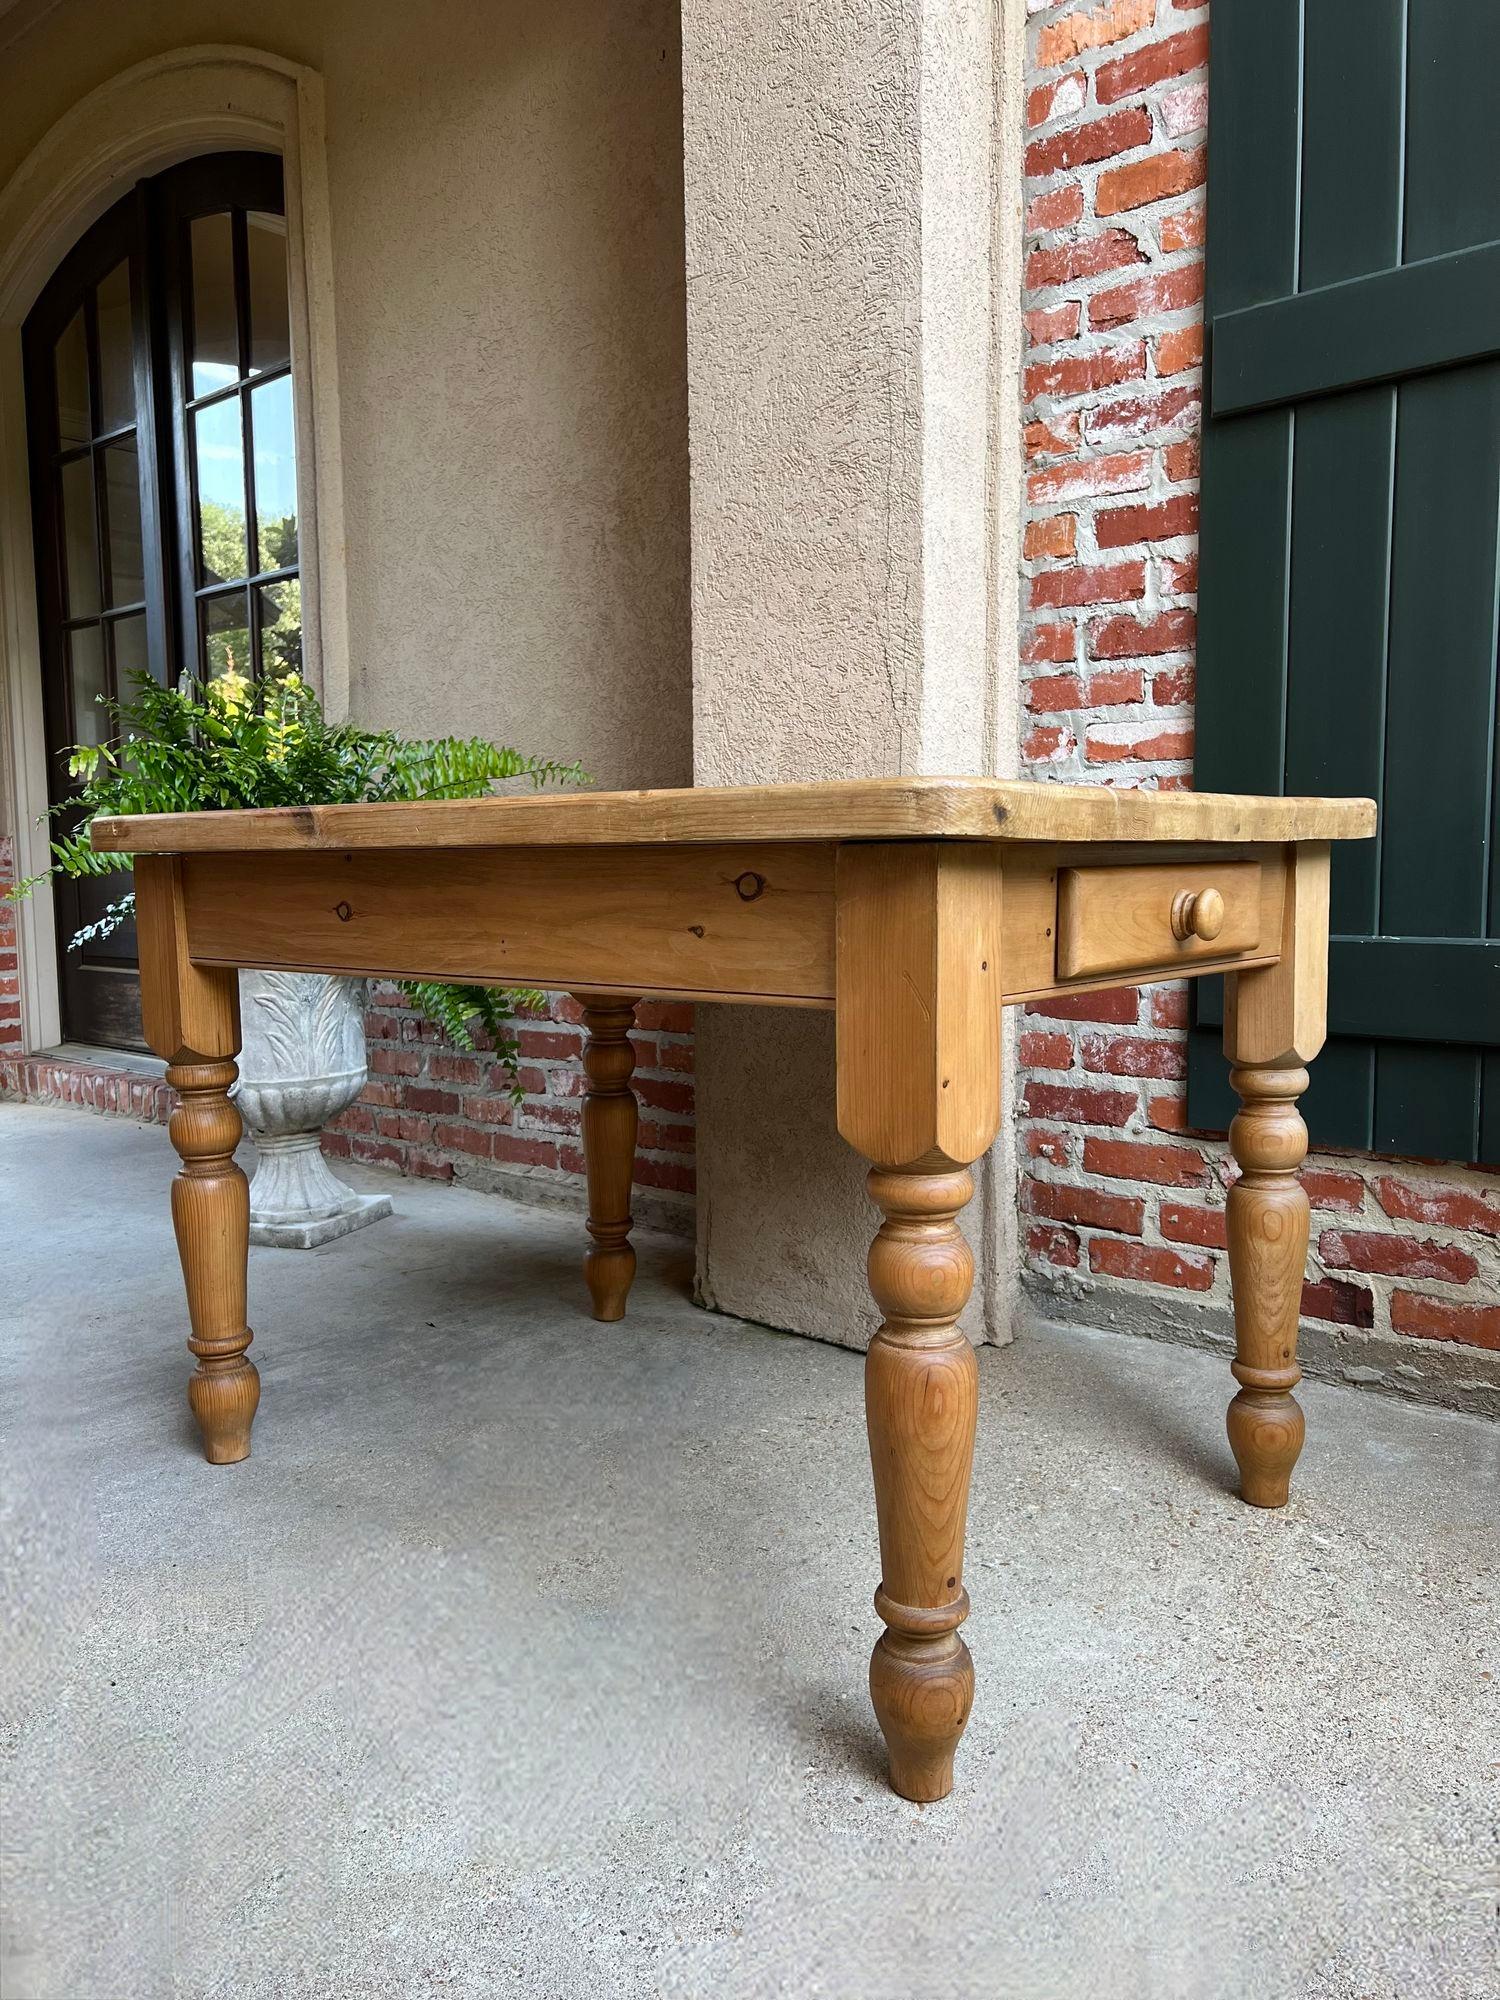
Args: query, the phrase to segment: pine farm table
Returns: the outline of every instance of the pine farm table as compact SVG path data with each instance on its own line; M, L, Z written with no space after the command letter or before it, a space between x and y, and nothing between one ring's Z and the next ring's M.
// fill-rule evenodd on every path
M1226 1203L1238 1346L1227 1431L1249 1504L1283 1506L1304 1433L1296 1350L1309 1214L1297 1173L1308 1139L1296 1105L1325 1034L1329 842L1373 834L1371 801L1201 795L972 779L886 779L803 785L360 805L95 820L94 848L134 856L145 1034L181 1097L169 1130L182 1164L171 1194L197 1367L188 1392L210 1462L245 1459L260 1389L247 1321L248 1184L232 1158L242 1123L231 1097L239 1048L238 967L534 986L577 995L588 1032L583 1120L590 1208L585 1273L597 1320L620 1319L636 1263L628 1236L636 1115L629 1030L642 995L836 1011L838 1131L869 1164L868 1189L883 1218L868 1257L869 1284L882 1318L866 1362L866 1404L882 1567L870 1685L896 1792L916 1801L944 1797L973 1696L962 1560L977 1403L976 1357L955 1323L971 1290L972 1260L956 1219L973 1192L969 1168L993 1143L1002 1111L1000 1007L1050 996L1215 972L1227 973L1224 1042L1241 1108L1229 1138L1240 1172Z

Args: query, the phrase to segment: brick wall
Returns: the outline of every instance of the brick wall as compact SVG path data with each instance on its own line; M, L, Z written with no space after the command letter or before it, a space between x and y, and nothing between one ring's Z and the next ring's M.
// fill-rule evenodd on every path
M1036 777L1174 788L1192 783L1198 453L1209 7L1190 0L1028 0L1030 74L1027 107L1024 421L1027 463L1024 768ZM1185 1130L1185 990L1166 986L1147 993L1111 992L1029 1010L1020 1042L1025 1256L1030 1285L1102 1316L1112 1300L1157 1304L1173 1327L1190 1327L1196 1305L1228 1307L1223 1202L1231 1172L1222 1141ZM1315 1211L1303 1312L1322 1326L1500 1349L1500 1176L1447 1167L1315 1154L1305 1175Z
M21 1046L17 912L14 904L4 898L4 893L16 880L11 836L0 834L0 1058L18 1054Z
M414 1012L395 986L376 987L368 1017L370 1079L359 1102L324 1134L325 1152L430 1178L461 1181L515 1193L577 1193L583 1169L580 1119L584 1082L580 1009L569 995L548 996L546 1010L519 1023L523 1102L512 1103L504 1071L490 1053L465 1054L442 1043L432 1025ZM694 1183L693 1007L683 1003L644 1001L637 1009L635 1089L641 1111L634 1181L645 1199L635 1204L642 1219L686 1226Z

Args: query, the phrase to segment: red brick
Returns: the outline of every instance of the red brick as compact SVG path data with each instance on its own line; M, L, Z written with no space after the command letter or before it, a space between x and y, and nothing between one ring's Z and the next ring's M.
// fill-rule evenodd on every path
M1071 755L1078 745L1072 731L1060 726L1042 725L1031 730L1022 742L1022 756L1028 763L1055 761Z
M1108 158L1149 143L1154 133L1149 112L1142 107L1131 107L1102 118L1074 125L1045 138L1034 141L1025 150L1024 167L1027 177L1041 178Z
M1365 1184L1358 1174L1306 1167L1299 1177L1312 1207L1357 1213L1363 1205Z
M1034 1126L1025 1133L1025 1150L1028 1158L1046 1160L1054 1166L1065 1167L1070 1163L1071 1149L1068 1137L1065 1133Z
M1300 1311L1305 1316L1352 1327L1368 1329L1374 1325L1374 1302L1372 1293L1366 1288L1345 1280L1324 1279L1303 1282Z
M659 1079L637 1076L634 1082L635 1093L641 1104L655 1109L691 1115L694 1108L694 1090L690 1084L673 1079Z
M1465 1284L1478 1275L1478 1264L1471 1254L1461 1248L1382 1232L1326 1229L1319 1237L1319 1256L1325 1264L1338 1268L1351 1268L1382 1275L1441 1279Z
M1089 705L1096 707L1106 707L1140 702L1144 696L1144 677L1137 669L1111 669L1090 676L1087 684Z
M1109 45L1150 28L1155 18L1156 0L1105 0L1105 4L1074 12L1041 29L1037 43L1037 60L1040 67L1050 67L1073 59L1084 51Z
M1157 373L1159 377L1168 377L1200 366L1203 358L1203 335L1201 323L1162 334L1155 342Z
M663 1033L688 1034L693 1032L695 1021L695 1008L691 1002L646 999L638 1003L636 1017L638 1026L644 1030Z
M556 1142L528 1137L512 1131L497 1131L488 1137L493 1158L498 1162L514 1164L557 1168L561 1164ZM440 1127L437 1134L439 1143L445 1143Z
M1200 441L1196 436L1164 447L1162 455L1163 470L1169 483L1178 484L1197 479L1199 475L1201 454Z
M1420 1294L1397 1290L1391 1300L1391 1321L1396 1332L1420 1338L1451 1341L1489 1349L1500 1349L1500 1304L1448 1302Z
M1206 237L1206 208L1202 202L1197 202L1163 218L1160 228L1160 240L1163 254L1170 255L1186 249L1203 247Z
M1089 628L1090 652L1095 659L1144 657L1193 648L1196 635L1196 615L1190 608L1174 608L1162 612L1154 618L1143 621L1127 615L1118 615L1092 624Z
M1144 1202L1141 1198L1116 1195L1103 1190L1031 1179L1026 1183L1024 1205L1027 1212L1054 1221L1107 1230L1118 1234L1138 1236L1143 1232Z
M1058 664L1072 661L1076 655L1076 630L1072 625L1063 623L1044 623L1034 626L1023 642L1021 658L1025 664Z
M1381 1208L1391 1217L1451 1229L1473 1231L1492 1236L1500 1236L1500 1204L1484 1193L1457 1186L1424 1187L1382 1176L1375 1180L1375 1192Z
M1026 699L1027 708L1036 713L1054 713L1074 710L1082 705L1083 695L1082 684L1076 675L1062 674L1037 677L1027 684Z
M1144 560L1134 560L1097 567L1072 566L1042 571L1030 580L1030 601L1034 608L1062 608L1116 603L1144 597L1146 584Z
M1114 443L1146 438L1168 430L1198 429L1201 425L1202 391L1198 383L1185 383L1151 394L1121 398L1086 412L1085 431L1089 443Z
M1165 596L1196 593L1198 586L1198 556L1196 550L1183 557L1160 556L1156 559L1160 593Z
M1181 986L1164 986L1151 989L1150 997L1150 1019L1156 1027L1182 1029L1188 1025L1189 1011L1187 990Z
M1206 1291L1212 1288L1214 1267L1211 1260L1182 1255L1166 1249L1111 1237L1095 1237L1089 1247L1090 1268L1095 1273L1170 1286L1193 1291Z
M1142 319L1154 314L1185 310L1201 303L1203 291L1203 271L1201 263L1195 262L1172 271L1156 273L1098 293L1089 301L1088 314L1090 327L1107 328Z
M1116 228L1085 237L1067 239L1055 245L1033 249L1026 258L1025 283L1031 291L1075 283L1079 280L1146 261L1146 254L1135 235L1128 230Z
M1108 1037L1090 1033L1081 1038L1082 1067L1092 1072L1161 1080L1182 1080L1186 1074L1186 1049L1182 1042L1129 1036Z
M1033 503L1060 502L1068 499L1139 490L1151 483L1151 454L1142 452L1096 457L1082 463L1033 472L1028 478L1028 496Z
M1145 373L1145 346L1143 341L1120 343L1079 354L1068 354L1026 368L1023 383L1023 400L1030 403L1040 396L1071 397L1142 379Z
M416 1050L379 1044L368 1047L367 1058L370 1071L380 1075L413 1077L420 1073L421 1059Z
M1151 734L1116 740L1089 734L1084 752L1087 762L1101 764L1134 761L1185 761L1192 756L1194 736L1192 727L1185 725Z
M1204 1156L1195 1148L1152 1143L1089 1137L1085 1142L1083 1170L1109 1178L1140 1180L1166 1186L1187 1187L1201 1185L1206 1166Z
M1026 1011L1029 1016L1132 1026L1138 1020L1138 999L1136 991L1130 988L1113 988L1095 992L1072 995L1060 995L1029 1004Z
M1204 149L1198 149L1159 152L1101 174L1095 192L1095 212L1100 218L1146 206L1165 197L1177 195L1203 184L1206 174Z
M1075 1123L1119 1127L1125 1125L1137 1109L1136 1093L1028 1080L1024 1087L1023 1110L1028 1117L1053 1118Z
M1199 503L1197 494L1183 494L1160 503L1142 504L1103 510L1095 518L1096 541L1101 549L1119 547L1195 534L1198 528Z
M1087 82L1082 72L1072 72L1060 78L1040 84L1028 93L1026 111L1028 125L1034 127L1045 124L1059 117L1072 117L1084 109L1087 101Z
M1074 1046L1070 1037L1063 1032L1031 1031L1021 1033L1018 1044L1019 1060L1025 1066L1052 1069L1069 1069L1072 1064Z
M522 1055L543 1060L551 1059L572 1060L580 1057L582 1048L582 1036L576 1032L558 1028L546 1029L522 1026L517 1038Z
M1083 194L1078 182L1069 182L1035 196L1025 210L1024 227L1027 234L1043 234L1070 227L1080 220L1083 212ZM1077 330L1076 315L1073 331Z
M1202 131L1207 124L1208 92L1206 75L1200 73L1162 94L1156 107L1163 130L1171 137L1180 138Z
M1049 457L1070 457L1077 453L1081 440L1081 412L1055 414L1050 421L1035 420L1026 424L1023 431L1026 459L1030 462Z
M1031 310L1025 313L1024 322L1029 341L1035 347L1043 347L1058 341L1073 339L1079 334L1081 319L1081 305L1076 301L1065 301L1056 306Z
M1184 663L1152 675L1152 700L1159 706L1166 707L1193 702L1195 695L1195 666L1191 663Z
M1029 521L1025 526L1023 552L1026 559L1031 560L1042 558L1067 558L1074 555L1076 546L1077 518L1069 513Z
M633 1177L636 1184L691 1195L695 1186L695 1176L692 1167L676 1161L661 1161L637 1159Z
M1204 24L1148 44L1125 56L1100 66L1095 73L1095 93L1099 104L1111 103L1146 90L1165 80L1184 75L1208 62L1208 26ZM1194 5L1203 4L1203 0L1194 0Z
M1223 1249L1227 1247L1226 1220L1224 1210L1164 1201L1159 1207L1159 1223L1162 1234L1167 1238L1207 1248Z
M1076 1268L1080 1260L1080 1242L1078 1236L1070 1229L1043 1224L1033 1224L1027 1230L1026 1241L1028 1252L1048 1263L1069 1268Z

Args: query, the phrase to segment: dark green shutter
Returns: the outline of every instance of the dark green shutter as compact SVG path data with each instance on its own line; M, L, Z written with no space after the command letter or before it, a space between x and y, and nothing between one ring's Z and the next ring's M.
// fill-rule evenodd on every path
M1500 4L1495 0L1214 0L1211 17L1206 369L1195 783L1204 790L1372 795L1382 810L1378 841L1334 850L1329 1041L1303 1104L1315 1142L1448 1160L1500 1161L1500 724L1496 709L1500 620ZM1219 1044L1223 982L1199 982L1189 1064L1189 1120L1221 1130L1234 1110Z

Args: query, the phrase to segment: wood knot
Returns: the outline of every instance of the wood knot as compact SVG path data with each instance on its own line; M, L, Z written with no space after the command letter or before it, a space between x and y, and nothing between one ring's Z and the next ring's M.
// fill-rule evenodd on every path
M755 871L745 871L736 880L734 886L741 900L750 901L756 900L763 892L766 886L766 879Z
M353 913L350 904L346 901L341 900L335 907L334 913L340 921L346 923L351 920Z

